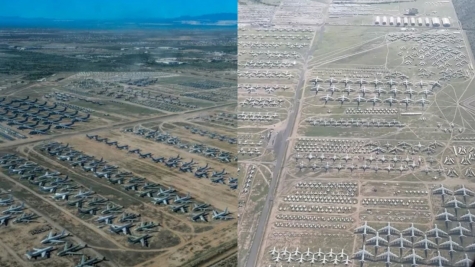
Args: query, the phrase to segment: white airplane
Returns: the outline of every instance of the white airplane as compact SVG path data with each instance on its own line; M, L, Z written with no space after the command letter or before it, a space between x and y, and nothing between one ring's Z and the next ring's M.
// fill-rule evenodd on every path
M444 212L441 213L436 215L436 219L442 219L446 221L447 222L449 222L456 219L456 217L452 214L448 212L446 208L445 207Z
M443 194L443 195L445 194L452 195L453 193L454 192L445 187L443 186L445 185L441 184L440 187L433 190L433 194Z
M376 259L381 260L385 260L385 262L388 266L391 262L391 261L396 259L399 258L398 256L390 251L390 247L388 247L386 252L385 252L381 254L376 256Z
M348 265L353 262L349 259L349 256L346 256L346 259L342 262L346 265Z
M418 100L417 99L416 103L421 103L422 107L426 106L425 105L425 104L429 104L430 102L430 101L424 98L422 98Z
M426 237L428 236L426 235L425 234L423 239L419 241L414 243L414 247L419 247L425 249L423 250L428 250L432 248L436 248L437 246L437 244L432 241Z
M414 267L418 265L417 263L421 262L425 259L424 258L416 254L414 249L412 249L412 253L409 255L404 257L403 260L407 262L411 262L411 266Z
M345 253L344 254L344 249L341 249L343 250L339 253L338 254L340 258L344 258L342 257L346 256L348 255Z
M316 256L320 258L323 254L324 256L324 252L321 251L321 249L320 247L318 251L319 252L314 253L314 254L318 255Z
M370 258L374 256L365 249L365 245L363 245L362 249L354 254L355 258L358 257L360 258L359 262L365 262L365 258Z
M455 252L457 250L462 250L463 252L463 247L459 244L453 241L451 236L449 236L449 240L444 242L439 245L439 248L446 248L451 252Z
M465 208L465 204L461 201L456 198L456 196L453 196L453 199L449 201L448 201L444 204L448 207L453 207L456 208L454 209Z
M369 226L368 225L366 220L364 223L365 224L361 226L356 228L355 231L355 232L360 233L364 234L362 235L364 236L371 233L376 233L377 231L373 228Z
M396 246L401 249L412 246L412 242L405 238L404 238L402 233L401 232L399 238L397 238L390 242L391 247L392 246Z
M268 252L272 255L278 254L279 252L280 251L276 250L275 246L273 249Z
M453 234L457 234L461 237L465 236L465 234L470 234L471 232L470 230L464 227L463 227L461 222L459 222L457 226L449 230L449 233Z
M338 80L337 80L332 77L331 77L327 80L325 81L330 83L331 86L333 83L338 83Z
M278 255L272 258L274 262L278 262L282 259L281 258L279 251L277 254Z
M324 254L322 259L319 261L321 261L323 265L327 263L329 261L326 259L326 255Z
M297 256L302 253L300 252L298 247L297 247L294 252L291 253L292 255Z
M455 195L472 196L474 196L475 194L475 192L465 187L465 185L462 185L462 187L454 191Z
M414 227L414 222L413 224L412 222L410 227L403 230L402 231L403 233L408 234L412 237L414 237L418 235L421 236L424 234L423 231L419 230L418 228Z
M311 264L315 264L318 260L315 256L315 255L314 253L309 261Z
M438 265L438 267L443 267L445 263L446 264L449 264L449 260L444 257L442 257L440 252L438 249L437 254L438 255L434 257L429 260L429 262L434 264L434 263Z
M368 239L366 243L367 244L374 244L374 247L380 247L380 244L386 245L387 244L387 240L383 239L385 238L380 237L378 232L375 233L377 234L373 237Z
M390 89L393 85L395 85L399 84L395 81L391 79L390 80L386 82L386 83L390 85Z
M326 255L327 255L331 258L333 258L334 255L336 255L333 251L333 249L331 248L329 253L326 253Z
M468 221L470 224L475 223L475 215L470 212L471 211L467 209L467 213L466 214L461 216L460 219L460 220L464 221Z
M433 228L427 231L426 234L430 236L434 236L437 239L442 238L448 235L447 233L442 230L439 229L436 223Z
M453 265L463 267L468 267L472 266L473 260L471 260L468 256L466 252L464 255L464 258L462 260L455 262L455 264Z
M357 104L359 107L360 103L361 102L366 102L366 99L364 98L360 95L357 96L359 97L354 98L353 101L359 103Z
M387 236L393 235L397 234L395 235L399 234L399 230L398 230L394 227L391 226L389 221L386 226L378 230L378 232L385 233L387 234Z
M305 256L303 255L305 254L301 254L301 255L298 261L300 264L304 263L306 260Z

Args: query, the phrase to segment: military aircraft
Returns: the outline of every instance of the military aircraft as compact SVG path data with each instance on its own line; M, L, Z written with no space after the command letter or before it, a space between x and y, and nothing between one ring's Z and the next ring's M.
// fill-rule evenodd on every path
M23 213L23 211L25 208L25 206L23 202L21 202L21 204L17 206L12 205L7 209L3 211L2 210L2 214L8 214Z
M208 213L204 211L202 212L201 212L197 214L192 214L190 218L193 222L196 222L198 220L205 221L203 222L208 222L207 218L205 217L209 214Z
M34 219L40 217L33 213L24 213L17 217L12 221L15 223L27 223L34 222ZM0 224L2 223L1 220L1 216L0 219Z
M197 204L195 203L193 208L192 211L206 211L211 209L211 205L206 203L201 204Z
M96 214L99 209L98 207L91 207L84 209L83 209L79 207L78 208L78 213L94 215L96 215Z
M333 96L332 98L331 96L327 94L327 95L320 98L320 99L325 101L325 105L326 105L328 101L332 101L333 100Z
M13 197L10 194L9 197L2 199L0 199L0 206L6 206L11 205L14 201Z
M370 238L366 241L366 244L371 244L375 247L380 247L380 244L385 245L388 243L386 240L380 237L378 232L376 232L376 235L374 237Z
M464 227L463 227L461 222L458 222L458 226L455 227L449 230L449 233L454 234L458 234L460 238L461 237L465 236L465 234L470 234L471 232L470 230Z
M368 225L366 221L365 220L364 225L361 226L356 228L355 231L357 233L362 233L363 235L364 236L371 233L376 233L377 231L373 228L369 226Z
M190 193L186 193L188 194L182 197L180 197L177 195L174 201L174 203L191 203L192 201L191 202L192 196L191 198Z
M70 243L66 242L63 249L64 250L58 251L57 255L60 256L78 255L82 255L84 253L78 253L78 251L84 248L87 248L87 244L81 245L77 244L79 245L68 244Z
M35 248L32 249L34 250L28 251L26 252L25 256L29 259L35 259L39 257L44 258L49 258L51 251L55 250L56 249L52 246L47 246L49 247L39 248L41 249Z
M154 222L141 222L140 225L135 228L135 231L154 231L153 228L155 228L159 226L159 224L155 224Z
M454 191L455 195L472 196L474 196L475 194L475 192L465 187L465 185L462 185L462 187Z
M449 264L449 260L442 256L439 250L437 250L437 256L434 257L428 260L432 264L437 264L438 267L441 267L445 265L443 264Z
M233 218L226 215L229 215L230 213L226 207L225 210L221 212L217 212L216 210L213 210L213 214L212 218L216 220L216 219L223 220L228 220Z
M161 204L168 205L171 203L168 201L174 199L171 196L167 195L166 195L162 197L153 197L152 203L160 205Z
M412 242L403 237L403 235L401 232L399 235L399 238L397 238L390 242L391 247L392 246L396 246L401 250L405 248L407 246L412 246Z
M387 226L384 227L378 230L378 232L382 233L386 233L388 235L386 236L395 235L399 234L399 230L398 230L394 227L390 225L390 222L387 222Z
M456 217L452 214L447 211L447 209L444 209L444 212L441 213L436 215L436 219L442 219L446 221L447 222L449 222L456 219Z
M464 258L462 260L455 262L454 266L464 267L468 267L472 266L473 260L471 260L468 256L466 252L464 255Z
M75 196L74 194L74 198L87 198L95 193L95 192L91 190L85 191L83 192L81 188L78 193Z
M399 257L395 254L390 251L390 247L387 247L387 251L381 254L376 256L376 259L381 260L385 260L386 265L389 266L392 260L397 260Z
M414 227L414 222L413 224L412 222L410 227L403 230L402 229L402 233L407 234L412 237L419 236L421 236L425 234L420 230L418 228Z
M105 222L105 224L111 224L114 218L116 218L116 216L114 215L109 215L105 216L99 216L96 220L96 222L101 223Z
M53 234L53 231L50 231L48 235L42 241L41 239L41 244L58 243L63 243L66 241L59 240L71 235L64 230L62 232L55 234Z
M441 184L440 187L433 190L433 194L443 194L443 195L445 194L452 195L453 193L454 192L445 187L443 186L445 185Z
M414 249L412 249L412 253L408 255L403 258L403 261L407 262L411 262L411 266L414 267L415 267L421 262L425 259L417 254Z
M118 234L122 233L126 235L130 235L130 228L134 226L133 225L131 221L130 223L129 223L122 225L118 225L110 224L109 227L109 231L113 233Z
M80 262L74 267L87 267L96 266L96 264L102 261L106 260L106 258L105 257L101 259L97 258L85 257L87 256L83 255Z
M136 236L132 236L134 235L128 236L128 238L127 239L129 243L134 243L132 244L138 243L140 242L143 247L147 247L149 246L148 241L152 236L148 234L144 234L146 235Z
M43 129L40 129L36 128L30 131L29 134L32 135L45 134L51 129L51 125L49 125L49 126Z
M428 236L426 235L423 236L425 237L421 240L414 243L414 247L419 248L423 248L424 250L428 250L432 248L436 248L437 246L437 244L432 241L426 237Z
M183 213L187 213L187 209L189 206L185 204L180 204L182 205L174 205L169 208L174 212L178 212L181 211Z
M355 253L354 256L355 258L359 257L359 261L362 262L366 262L364 261L368 258L370 258L374 256L365 249L365 245L363 245L362 249Z

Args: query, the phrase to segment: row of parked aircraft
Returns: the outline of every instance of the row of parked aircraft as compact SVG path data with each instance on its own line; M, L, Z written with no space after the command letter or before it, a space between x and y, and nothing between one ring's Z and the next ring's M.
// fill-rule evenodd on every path
M324 102L325 106L328 102L335 101L339 102L341 107L345 102L356 102L358 106L364 102L371 102L374 107L378 103L388 103L391 108L393 103L401 103L405 104L406 108L412 103L421 104L422 108L427 104L431 103L430 101L423 97L417 100L413 100L407 97L403 99L398 99L391 96L386 99L380 99L375 95L372 97L367 99L359 95L355 98L352 99L345 95L340 96L335 98L332 95L328 94L319 98Z
M149 139L165 144L174 146L181 149L189 149L189 152L194 153L198 153L202 154L207 157L216 159L221 162L226 163L230 163L233 156L231 152L225 151L214 147L206 146L203 144L193 144L181 141L179 137L170 134L159 130L154 130L142 128L134 132L137 135L143 136L144 138ZM235 143L235 140L228 139L228 143Z
M360 97L365 97L369 93L377 94L378 98L383 94L393 94L393 97L395 97L399 94L408 95L412 99L412 95L425 95L426 99L429 95L433 95L434 93L433 89L424 88L419 91L413 89L409 87L404 90L400 90L396 87L392 87L389 89L384 89L381 87L375 87L374 89L368 88L365 86L355 89L350 86L347 86L343 88L336 87L334 84L329 87L324 87L318 84L315 86L310 88L310 92L315 92L316 96L320 92L330 92L332 96L336 92L341 92L346 93L348 97L352 93L358 93Z
M356 80L351 80L347 77L340 80L335 79L333 76L328 79L323 79L317 76L309 81L316 85L322 82L328 83L331 85L339 83L345 84L346 87L349 84L358 84L361 88L365 84L373 84L375 87L379 85L386 84L391 87L399 84L403 85L407 88L412 85L418 86L418 87L422 88L426 86L430 85L432 89L436 87L441 87L440 81L432 81L426 82L421 80L417 82L412 82L406 79L400 83L396 80L391 79L385 80L380 80L376 79L371 81L368 81L363 78L360 78Z

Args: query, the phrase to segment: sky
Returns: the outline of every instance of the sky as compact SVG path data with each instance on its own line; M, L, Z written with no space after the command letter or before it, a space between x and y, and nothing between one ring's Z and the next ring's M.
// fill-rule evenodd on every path
M42 18L66 20L74 20L83 19L90 20L136 19L141 18L147 19L156 18L174 18L184 16L195 16L220 13L237 13L237 0L40 0L0 0L0 17Z

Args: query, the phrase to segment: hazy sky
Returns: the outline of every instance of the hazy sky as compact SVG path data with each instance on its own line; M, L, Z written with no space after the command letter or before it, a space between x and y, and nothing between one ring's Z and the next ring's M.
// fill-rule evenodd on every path
M126 18L130 19L143 18L171 18L183 16L193 16L218 13L237 13L237 0L39 0L0 0L0 16L16 16L26 18L74 19L119 19Z

